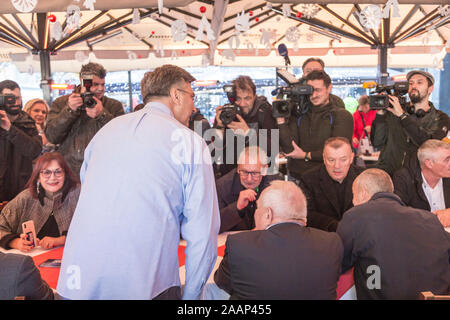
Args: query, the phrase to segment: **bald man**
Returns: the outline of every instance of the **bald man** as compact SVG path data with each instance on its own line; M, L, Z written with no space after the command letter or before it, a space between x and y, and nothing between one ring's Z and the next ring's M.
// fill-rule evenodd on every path
M418 299L421 291L430 291L436 294L450 294L450 234L446 232L436 216L428 211L405 206L399 197L393 193L394 189L391 178L385 171L378 169L368 169L359 175L353 183L353 202L355 207L347 211L339 224L337 231L344 244L344 256L342 268L344 272L353 266L356 291L358 299Z
M307 217L306 199L301 190L293 182L281 181L273 181L262 193L257 202L257 209L255 213L255 230L231 235L227 237L225 255L214 277L216 285L231 295L230 299L243 299L247 300L260 299L336 299L336 290L339 277L343 250L341 241L337 234L306 227Z

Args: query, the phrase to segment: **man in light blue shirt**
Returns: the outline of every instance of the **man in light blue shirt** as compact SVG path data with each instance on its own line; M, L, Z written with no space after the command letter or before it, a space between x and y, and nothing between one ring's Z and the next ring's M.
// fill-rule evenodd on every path
M145 74L141 82L141 89L146 105L142 110L113 119L96 134L85 151L84 163L81 169L82 189L77 207L68 233L57 290L66 299L175 299L180 297L180 287L178 253L180 234L187 243L185 254L186 281L182 299L197 299L213 268L217 254L217 237L220 221L215 184L209 151L203 139L187 127L190 115L194 109L194 94L190 84L194 79L187 71L172 65L165 65Z

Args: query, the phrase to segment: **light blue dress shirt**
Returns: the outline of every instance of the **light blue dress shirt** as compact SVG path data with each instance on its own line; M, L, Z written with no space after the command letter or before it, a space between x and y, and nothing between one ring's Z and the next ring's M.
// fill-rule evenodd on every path
M220 221L216 189L209 151L202 138L176 120L168 107L161 103L151 102L140 111L115 118L102 128L91 141L86 150L81 172L82 186L78 204L68 232L57 290L64 297L70 299L151 299L170 287L180 285L178 254L180 235L187 241L185 266L186 272L186 281L182 299L197 299L214 266L217 255L217 239Z

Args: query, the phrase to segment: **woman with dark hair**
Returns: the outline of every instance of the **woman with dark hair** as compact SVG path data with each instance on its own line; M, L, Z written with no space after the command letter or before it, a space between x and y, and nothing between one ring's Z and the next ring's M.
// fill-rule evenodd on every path
M47 250L57 246L64 245L66 236L78 199L80 191L79 179L73 174L61 154L57 152L48 152L38 158L31 176L26 185L25 190L20 193L3 208L0 215L0 246L6 249L16 249L27 252L33 248L32 244L22 230L22 223L30 220L34 222L37 239L36 244Z

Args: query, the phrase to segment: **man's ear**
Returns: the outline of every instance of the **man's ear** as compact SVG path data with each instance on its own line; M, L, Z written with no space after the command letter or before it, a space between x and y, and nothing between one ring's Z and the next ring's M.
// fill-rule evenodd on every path
M273 220L273 212L271 208L269 208L271 207L267 208L267 212L266 212L264 217L267 221L269 226L272 222Z
M431 169L432 169L434 162L433 160L429 159L425 159L424 164L426 168Z
M178 103L180 99L178 91L176 88L173 87L169 89L169 94L171 98L171 99L177 103Z

